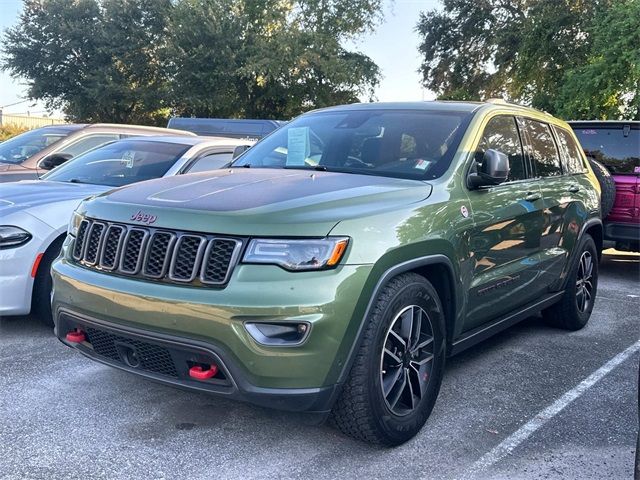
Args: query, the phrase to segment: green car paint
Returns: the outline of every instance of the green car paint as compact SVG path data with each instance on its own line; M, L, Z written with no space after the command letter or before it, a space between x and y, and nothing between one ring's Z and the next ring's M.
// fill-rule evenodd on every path
M242 168L252 149L239 158L233 168L221 171L168 178L119 189L82 202L77 217L162 230L231 236L246 242L253 238L316 239L345 236L349 241L346 251L335 268L291 272L277 265L247 263L240 256L227 283L221 288L134 277L93 268L73 259L74 235L69 235L52 270L54 284L53 307L57 315L56 335L64 342L96 360L143 374L140 370L96 355L89 343L72 343L65 337L70 328L94 323L121 336L166 340L181 345L211 347L228 372L233 384L219 389L188 378L175 379L146 373L156 379L288 410L329 411L347 375L375 296L394 275L411 270L427 276L437 289L446 313L448 350L454 352L492 321L563 288L578 239L587 231L601 244L598 183L587 163L582 173L543 178L534 177L475 189L469 187L468 178L484 129L493 117L529 118L572 132L566 123L532 109L499 103L430 102L417 104L350 105L306 114L282 128L292 128L321 114L348 112L458 112L462 118L448 163L435 178L352 173L316 168L312 161L307 162L308 169ZM309 329L301 343L262 345L249 331L246 324L261 323L304 325ZM313 159L313 150L301 129L289 137L291 153L300 137ZM154 220L152 226L135 221L138 212Z

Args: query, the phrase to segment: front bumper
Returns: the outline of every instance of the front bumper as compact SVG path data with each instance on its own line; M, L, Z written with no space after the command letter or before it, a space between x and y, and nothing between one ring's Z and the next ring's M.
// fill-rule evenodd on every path
M327 411L330 407L336 390L337 376L346 359L340 356L345 342L352 342L347 333L359 297L371 267L345 265L335 270L319 272L291 273L276 267L261 265L237 265L228 285L222 290L171 285L128 278L95 271L73 264L62 258L55 262L52 270L54 285L53 309L56 314L56 333L59 339L96 360L167 383L229 396L274 408L297 411ZM149 342L169 350L179 377L174 377L129 367L122 359L101 355L89 344L71 344L64 339L69 330L90 324L127 339L147 338ZM243 325L247 322L307 322L312 329L302 345L274 347L257 344ZM193 362L198 355L208 355L222 365L229 384L210 385L184 377L188 362Z
M266 407L290 411L300 411L324 414L329 412L337 391L336 385L325 387L301 389L267 388L250 385L242 375L234 376L231 371L239 372L237 366L225 363L222 359L223 353L217 346L203 342L143 331L111 324L63 309L58 312L56 330L59 339L65 344L76 349L84 355L94 360L119 369L140 375L151 380L177 387L216 394ZM204 381L191 378L188 373L189 367L196 364L215 364L219 370L215 377ZM59 332L67 332L77 329L87 332L87 340L81 343L71 343ZM139 365L133 366L125 360L122 348L135 350L140 360Z
M36 237L31 239L28 243L20 247L0 250L0 316L9 315L25 315L30 312L34 279L31 275L32 268L39 254L43 251L41 239Z
M10 225L19 227L30 233L32 237L27 243L19 247L0 249L0 316L23 315L29 314L31 309L34 280L31 274L36 260L40 254L45 252L50 245L62 232L58 231L21 208L10 206L8 210L15 209L8 213L6 208L0 208L0 216L2 225Z

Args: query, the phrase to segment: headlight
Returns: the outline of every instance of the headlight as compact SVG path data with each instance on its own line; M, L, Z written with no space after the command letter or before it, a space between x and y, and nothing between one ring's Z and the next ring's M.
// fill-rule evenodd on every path
M70 221L68 225L68 233L73 236L77 236L77 232L80 225L84 217L80 214L75 211L72 214Z
M243 259L244 263L272 264L293 271L319 270L334 267L338 264L346 250L349 241L348 237L329 237L322 239L290 240L286 239L255 239L251 240Z
M26 231L21 228L14 226L0 226L0 249L4 249L17 247L22 245L28 242L32 237L30 233Z

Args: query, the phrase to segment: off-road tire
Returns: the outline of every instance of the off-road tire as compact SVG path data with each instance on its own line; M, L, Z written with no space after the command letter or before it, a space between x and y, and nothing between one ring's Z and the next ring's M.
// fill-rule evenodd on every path
M425 423L433 408L440 388L444 369L446 348L445 337L445 320L442 305L435 289L427 279L415 273L406 273L394 278L383 288L375 299L364 328L363 339L347 380L333 409L330 419L331 423L345 434L370 443L388 446L400 445L415 436ZM389 330L398 313L411 304L419 306L427 313L433 334L433 362L429 379L423 395L412 412L399 417L391 411L382 391L381 382L381 356Z
M50 272L51 266L53 262L59 254L64 240L64 236L55 240L49 247L44 254L39 264L34 283L32 299L32 311L37 318L45 325L50 327L54 326L51 304L52 278Z
M602 219L604 219L608 216L612 209L615 201L616 188L614 179L604 165L592 158L589 158L589 162L600 185L601 189L601 211Z
M598 276L598 256L596 246L592 237L588 234L584 234L577 247L577 254L574 259L570 272L567 278L567 283L561 300L557 303L543 311L543 319L550 325L555 327L573 331L581 329L587 324L592 312L597 292ZM591 301L585 311L580 311L577 298L580 264L582 256L587 251L592 258L592 282Z

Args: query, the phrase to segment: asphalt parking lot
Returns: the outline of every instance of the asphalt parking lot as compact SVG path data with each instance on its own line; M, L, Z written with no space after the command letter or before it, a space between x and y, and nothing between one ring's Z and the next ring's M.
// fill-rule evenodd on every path
M549 478L575 479L632 478L637 426L637 388L640 329L640 255L608 253L602 261L597 302L589 325L581 331L569 333L551 329L534 317L450 360L438 402L425 428L416 438L399 448L384 450L349 439L327 426L307 426L299 417L162 386L95 363L60 344L49 331L32 318L4 318L0 324L0 479L187 478L307 478L480 479Z

